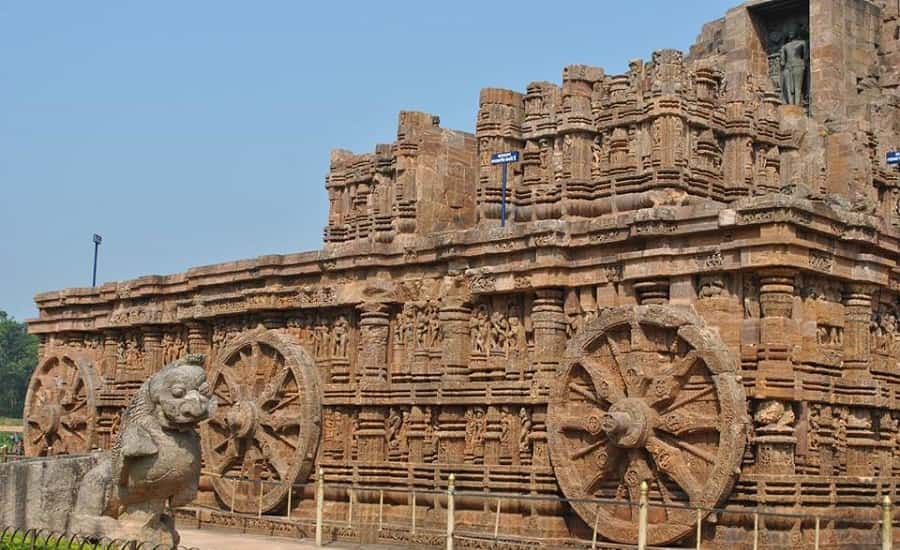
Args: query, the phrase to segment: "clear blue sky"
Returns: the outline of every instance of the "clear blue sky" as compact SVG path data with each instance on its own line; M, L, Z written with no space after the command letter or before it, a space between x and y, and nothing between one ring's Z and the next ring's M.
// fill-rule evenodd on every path
M102 234L99 282L184 271L188 267L276 253L318 249L328 209L324 183L332 147L364 152L395 137L397 111L412 108L440 115L443 127L473 131L479 88L491 86L523 90L531 80L559 81L564 64L583 63L602 67L609 73L623 73L630 58L648 58L653 49L690 47L704 22L720 17L739 0L661 0L566 2L429 2L173 1L59 2L0 0L0 308L21 319L37 315L31 298L36 292L90 284L93 232Z

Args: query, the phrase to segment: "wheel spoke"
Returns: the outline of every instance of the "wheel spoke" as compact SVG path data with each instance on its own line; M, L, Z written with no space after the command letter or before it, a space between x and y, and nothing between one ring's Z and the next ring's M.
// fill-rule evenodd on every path
M676 401L668 407L662 414L666 414L696 400L706 396L714 392L715 390L714 386L709 386L700 391L692 394L687 394Z
M596 463L597 473L587 483L584 490L585 494L592 497L599 489L601 484L611 475L615 474L622 454L612 446L607 446L599 455Z
M695 350L691 350L683 357L679 358L676 362L672 363L669 367L663 370L663 373L672 376L679 378L684 377L691 369L700 358L699 353Z
M702 485L695 477L688 467L687 462L681 451L657 438L651 437L647 443L647 450L651 454L658 469L678 484L689 498L691 503L697 503L701 497Z
M287 460L279 450L279 448L283 447L282 443L289 445L293 451L296 449L296 445L289 442L285 439L274 435L264 430L259 430L256 435L256 439L258 446L262 449L264 443L268 445L270 452L261 454L274 468L278 474L280 479L287 479L289 467Z
M599 448L607 443L607 442L604 436L596 441L585 446L569 454L570 460L576 460L582 458L590 453L595 450Z
M704 416L692 413L680 411L675 411L664 415L659 418L659 423L656 427L672 435L681 436L694 433L715 431L719 431L718 418L714 417Z
M581 362L585 369L591 377L591 381L594 385L596 397L606 402L611 404L625 398L625 390L623 389L626 384L617 364L616 369L610 369L607 364L596 357L584 357ZM617 381L621 381L621 385Z

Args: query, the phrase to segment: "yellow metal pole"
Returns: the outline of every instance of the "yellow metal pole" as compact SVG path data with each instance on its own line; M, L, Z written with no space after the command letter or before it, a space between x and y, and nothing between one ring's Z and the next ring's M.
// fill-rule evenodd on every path
M454 546L454 541L455 517L454 519L455 511L454 493L455 491L455 474L451 473L448 480L447 497L447 539L446 550L453 550Z
M696 550L701 550L702 534L702 510L699 508L697 508L696 513Z
M324 473L322 468L320 467L317 473L316 498L316 532L315 536L316 540L316 547L322 547L324 499Z
M495 520L494 537L495 541L498 537L501 512L501 501L499 497L497 500Z
M286 515L287 519L291 519L292 497L292 490L293 484L289 482L288 486L288 490L287 509Z
M754 518L753 541L753 547L752 545L753 550L758 550L758 542L759 538L758 534L759 522L759 513L754 511Z
M231 501L231 513L234 514L235 506L235 501L238 489L238 482L237 478L233 478L233 491Z
M892 550L893 546L892 517L892 504L889 496L885 495L883 499L882 524L882 550Z
M645 480L640 484L639 515L638 548L638 550L646 550L647 545L648 511L648 486Z
M263 498L263 480L261 479L259 480L258 497L258 518L262 518Z
M414 535L416 534L416 514L417 502L416 493L414 489L412 492L412 499L411 522L411 534Z
M816 516L815 521L814 546L815 550L820 550L820 518Z
M380 489L379 494L379 522L378 531L381 532L383 528L383 517L384 495L384 491Z

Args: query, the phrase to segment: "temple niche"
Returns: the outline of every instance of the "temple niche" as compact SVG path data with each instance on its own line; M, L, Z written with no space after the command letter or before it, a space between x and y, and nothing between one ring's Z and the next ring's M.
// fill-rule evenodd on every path
M783 104L801 106L808 111L810 95L810 43L809 2L802 0L763 4L751 10L760 38L765 50L769 77Z

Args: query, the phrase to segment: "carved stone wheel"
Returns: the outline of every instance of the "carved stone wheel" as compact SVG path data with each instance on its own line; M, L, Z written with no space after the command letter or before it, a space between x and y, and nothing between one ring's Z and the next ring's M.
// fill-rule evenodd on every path
M670 544L694 532L697 512L653 506L664 505L715 507L729 494L737 475L747 436L748 422L746 400L737 370L739 365L716 333L703 327L702 320L692 313L667 306L640 306L607 310L568 345L566 361L548 404L548 427L551 459L560 487L581 519L608 540L634 544L638 537L638 506L640 485L645 480L649 487L649 544ZM576 499L616 500L626 506L580 502Z
M293 337L279 332L257 329L240 336L220 353L209 375L211 392L218 400L217 412L202 428L202 445L206 469L220 475L253 480L240 482L213 477L212 482L217 495L228 508L233 503L236 511L255 514L259 507L259 480L266 482L262 486L262 510L266 512L276 508L286 496L288 483L304 482L312 469L320 434L321 408L317 367L313 359Z
M27 392L24 410L24 441L25 453L29 456L39 456L86 453L95 447L97 414L95 392L99 386L99 380L89 355L75 351L62 351L46 355L32 375Z

